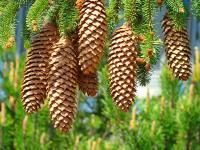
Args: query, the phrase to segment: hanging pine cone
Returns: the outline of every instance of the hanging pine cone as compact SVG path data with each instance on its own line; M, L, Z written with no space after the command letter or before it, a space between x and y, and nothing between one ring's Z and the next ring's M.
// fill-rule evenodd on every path
M126 24L125 24L114 32L112 40L111 40L109 57L108 60L110 87L110 89L113 100L119 108L123 111L128 111L131 107L136 90L135 91L136 81L136 68L137 49L136 51L137 42L136 38L133 33L130 27Z
M79 57L79 66L80 64L82 72L85 74L95 73L103 52L104 47L104 43L106 36L107 27L106 18L105 7L101 0L85 0L82 7L81 8L80 12L79 35L79 45L78 49L79 53L78 59Z
M74 119L77 107L76 95L77 81L77 61L76 56L73 49L71 41L67 38L61 38L58 43L56 43L53 47L53 51L50 58L50 69L48 81L48 97L50 100L49 105L51 118L53 122L55 128L57 128L61 131L64 132L68 131L71 127Z
M95 96L97 95L97 91L98 81L97 73L93 73L88 75L85 75L81 70L79 65L78 68L78 81L79 89L85 94L89 96ZM78 37L77 33L74 33L72 36L72 42L74 49L74 51L77 57L78 57Z
M189 41L188 34L186 29L178 30L174 29L174 26L171 20L168 16L168 14L166 14L163 19L162 23L164 35L164 39L166 55L168 62L169 67L171 68L175 76L181 80L182 80L186 81L189 77L191 73L191 69L190 60L191 51Z
M85 75L81 72L83 71L79 71L78 80L79 85L79 89L85 94L89 96L95 96L97 95L98 79L97 74L95 73L89 75Z
M38 34L33 37L30 50L28 52L25 69L24 76L24 78L22 86L22 100L24 108L27 113L32 113L37 111L41 106L44 102L45 97L46 99L46 94L47 78L48 70L47 70L51 48L54 42L56 42L58 38L58 33L57 29L54 25L50 24L46 24Z

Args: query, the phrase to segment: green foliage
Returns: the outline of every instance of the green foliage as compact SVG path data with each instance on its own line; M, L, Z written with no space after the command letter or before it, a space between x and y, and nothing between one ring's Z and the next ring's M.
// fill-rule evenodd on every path
M137 14L135 13L137 13L137 9L135 8L136 6L136 1L134 0L125 0L123 1L124 7L124 13L126 22L132 23L133 19L132 21L133 17L135 19Z
M119 14L121 7L121 0L110 0L109 3L109 5L106 11L106 13L108 17L107 19L109 24L108 27L109 25L109 30L111 36L112 34L112 33L116 27L116 25L119 21L120 20L119 15Z
M15 22L14 24L15 19L15 15L18 9L18 6L16 2L11 2L7 4L3 10L2 14L0 16L0 34L1 32L0 37L0 42L1 46L5 46L5 44L9 41L7 40L11 37L14 37L15 31Z
M140 0L123 0L124 8L124 12L125 20L130 23L132 24L133 30L133 31L138 33L139 32L141 33L143 31L138 31L144 26L144 17L142 13L142 8L143 2ZM140 29L138 29L139 27Z
M180 112L178 114L176 120L177 118L177 123L179 127L178 130L179 134L178 138L179 138L177 143L176 148L179 149L182 147L184 147L187 149L196 149L200 148L199 146L198 146L200 142L198 138L200 132L200 126L196 124L200 124L200 120L199 113L200 106L199 95L197 95L193 97L192 101L188 101L188 99L183 99L183 101L178 102L178 104L177 106Z
M0 1L0 15L5 8L8 3L8 1Z
M169 12L169 17L171 18L174 25L175 29L179 30L187 28L186 27L186 22L188 17L188 13L183 13Z
M44 19L45 21L50 22L53 20L53 22L55 17L56 19L56 15L59 7L58 3L54 3L56 4L50 6L48 9L47 11L46 9L46 13Z
M117 23L119 20L119 16L118 15L121 5L121 0L110 0L109 2L109 6L107 10L108 20L110 22Z
M179 1L181 0L164 0L164 1L166 5L169 10L177 13L180 13L180 9L185 7L183 5L183 4L184 3Z
M192 8L194 15L196 15L200 20L200 0L193 0L192 3Z
M184 6L183 2L181 2L178 0L165 0L165 3L168 9L169 13L169 17L171 18L175 28L179 30L186 27L186 23L189 13L188 14L188 9L185 7Z
M28 12L26 20L27 26L30 31L33 31L33 21L36 21L37 25L39 25L39 21L42 16L44 11L47 7L48 5L48 1L46 0L36 0L31 7Z
M175 79L171 71L169 71L169 68L165 65L163 68L161 77L161 81L162 95L167 99L171 101L177 101L181 94L181 89L182 83L177 79Z
M73 32L74 32L77 27L78 12L77 11L75 7L73 6L75 5L74 2L70 1L65 2L61 1L59 4L59 12L58 14L59 18L57 22L60 30L61 35L69 34Z
M138 78L137 81L141 86L146 86L150 81L150 73L146 71L146 69L145 64L138 64L137 75Z

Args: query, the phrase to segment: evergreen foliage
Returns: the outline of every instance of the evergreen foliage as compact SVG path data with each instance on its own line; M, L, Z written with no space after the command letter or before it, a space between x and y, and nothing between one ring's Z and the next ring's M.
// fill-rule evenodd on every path
M26 20L27 26L30 31L34 31L33 26L34 20L36 24L37 27L39 25L38 21L40 20L43 14L45 9L46 9L48 5L48 1L46 0L36 0L32 5L29 10L27 15Z
M0 26L0 32L1 32L0 36L0 40L1 46L5 47L5 45L8 41L9 38L14 36L15 32L15 25L14 20L15 22L15 16L18 9L18 5L14 2L11 2L7 4L3 10L3 11L0 16L0 21L1 19Z
M109 26L109 33L110 31L109 35L112 35L113 32L116 27L117 23L118 24L120 20L119 12L120 14L121 4L121 0L110 0L109 3L109 7L108 5L107 11Z
M73 33L77 27L77 23L78 15L77 9L74 7L75 5L74 1L70 1L64 2L66 1L61 1L58 3L59 7L59 12L58 14L59 18L57 22L58 22L59 30L60 28L60 33L63 35Z

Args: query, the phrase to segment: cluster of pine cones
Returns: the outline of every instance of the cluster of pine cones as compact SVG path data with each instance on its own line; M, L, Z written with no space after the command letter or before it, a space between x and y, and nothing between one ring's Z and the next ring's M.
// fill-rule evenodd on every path
M105 7L102 1L96 0L85 0L77 4L77 8L79 9L80 18L77 35L76 33L70 37L60 37L57 27L53 23L48 23L44 25L40 32L33 37L31 43L31 47L27 55L26 65L24 73L24 78L22 86L22 100L26 113L32 113L38 111L46 98L49 99L49 104L51 119L55 127L64 132L69 130L72 126L75 116L77 108L77 86L84 93L90 96L95 96L97 93L97 85L98 81L97 76L97 67L102 57L107 30ZM121 27L116 29L111 40L108 62L110 86L110 89L113 100L122 111L128 111L131 107L135 95L137 63L138 51L137 49L139 40L137 36L132 31L131 27L126 23ZM174 31L169 18L165 16L163 23L165 38L167 56L170 66L173 70L176 76L183 80L187 80L190 72L189 55L189 45L186 31Z
M38 111L46 98L49 99L49 105L51 118L55 128L57 128L63 132L67 131L71 128L77 109L77 86L85 95L94 96L97 94L97 86L98 82L97 75L97 66L101 59L103 53L107 30L107 26L105 8L104 4L98 0L85 0L79 7L80 19L78 29L78 33L74 33L72 36L60 37L59 34L58 29L55 24L49 23L45 24L39 33L38 33L32 38L30 51L28 51L22 87L22 100L25 110L28 114Z

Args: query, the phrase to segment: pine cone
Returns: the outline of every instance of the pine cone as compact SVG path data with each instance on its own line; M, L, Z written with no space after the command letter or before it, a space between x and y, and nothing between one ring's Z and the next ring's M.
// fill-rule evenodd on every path
M88 75L85 75L81 70L79 65L78 68L78 81L79 89L85 94L89 96L95 96L97 95L97 91L98 81L97 73L93 73ZM72 42L74 49L74 51L77 57L78 57L78 37L77 33L74 33L72 36Z
M136 71L137 67L136 65L137 51L136 49L137 45L137 41L130 27L126 24L125 24L114 32L112 40L111 39L110 49L108 61L110 86L110 89L113 100L119 108L123 111L128 111L131 107L136 90L135 91L136 81Z
M89 96L95 96L97 95L98 79L97 74L95 73L89 75L85 75L81 72L83 71L79 71L79 72L78 78L79 88L83 93L88 95Z
M74 119L77 107L76 95L77 81L77 61L76 56L73 49L71 41L67 38L61 38L58 43L56 43L53 47L53 51L50 58L50 68L48 84L48 97L50 100L49 105L51 118L53 122L55 128L57 128L61 131L64 132L68 131L71 127Z
M81 8L80 12L79 35L79 45L78 49L79 53L78 59L79 57L79 66L80 64L82 72L85 74L95 73L97 69L97 65L99 64L101 57L103 53L104 46L104 42L106 37L107 26L106 19L105 7L101 0L85 0L82 7Z
M46 24L38 34L33 37L30 50L28 52L25 69L24 76L24 78L22 86L22 100L24 108L27 113L32 113L37 111L41 106L44 102L45 97L46 99L46 93L47 79L48 69L47 71L51 48L54 42L56 42L58 38L58 33L57 29L54 25L50 24Z
M186 29L178 30L174 29L174 26L167 14L166 14L163 19L162 24L164 34L164 38L165 48L167 58L169 67L171 68L175 76L181 80L182 80L186 81L189 77L191 73L191 69L190 60L191 51L189 41L188 34Z

